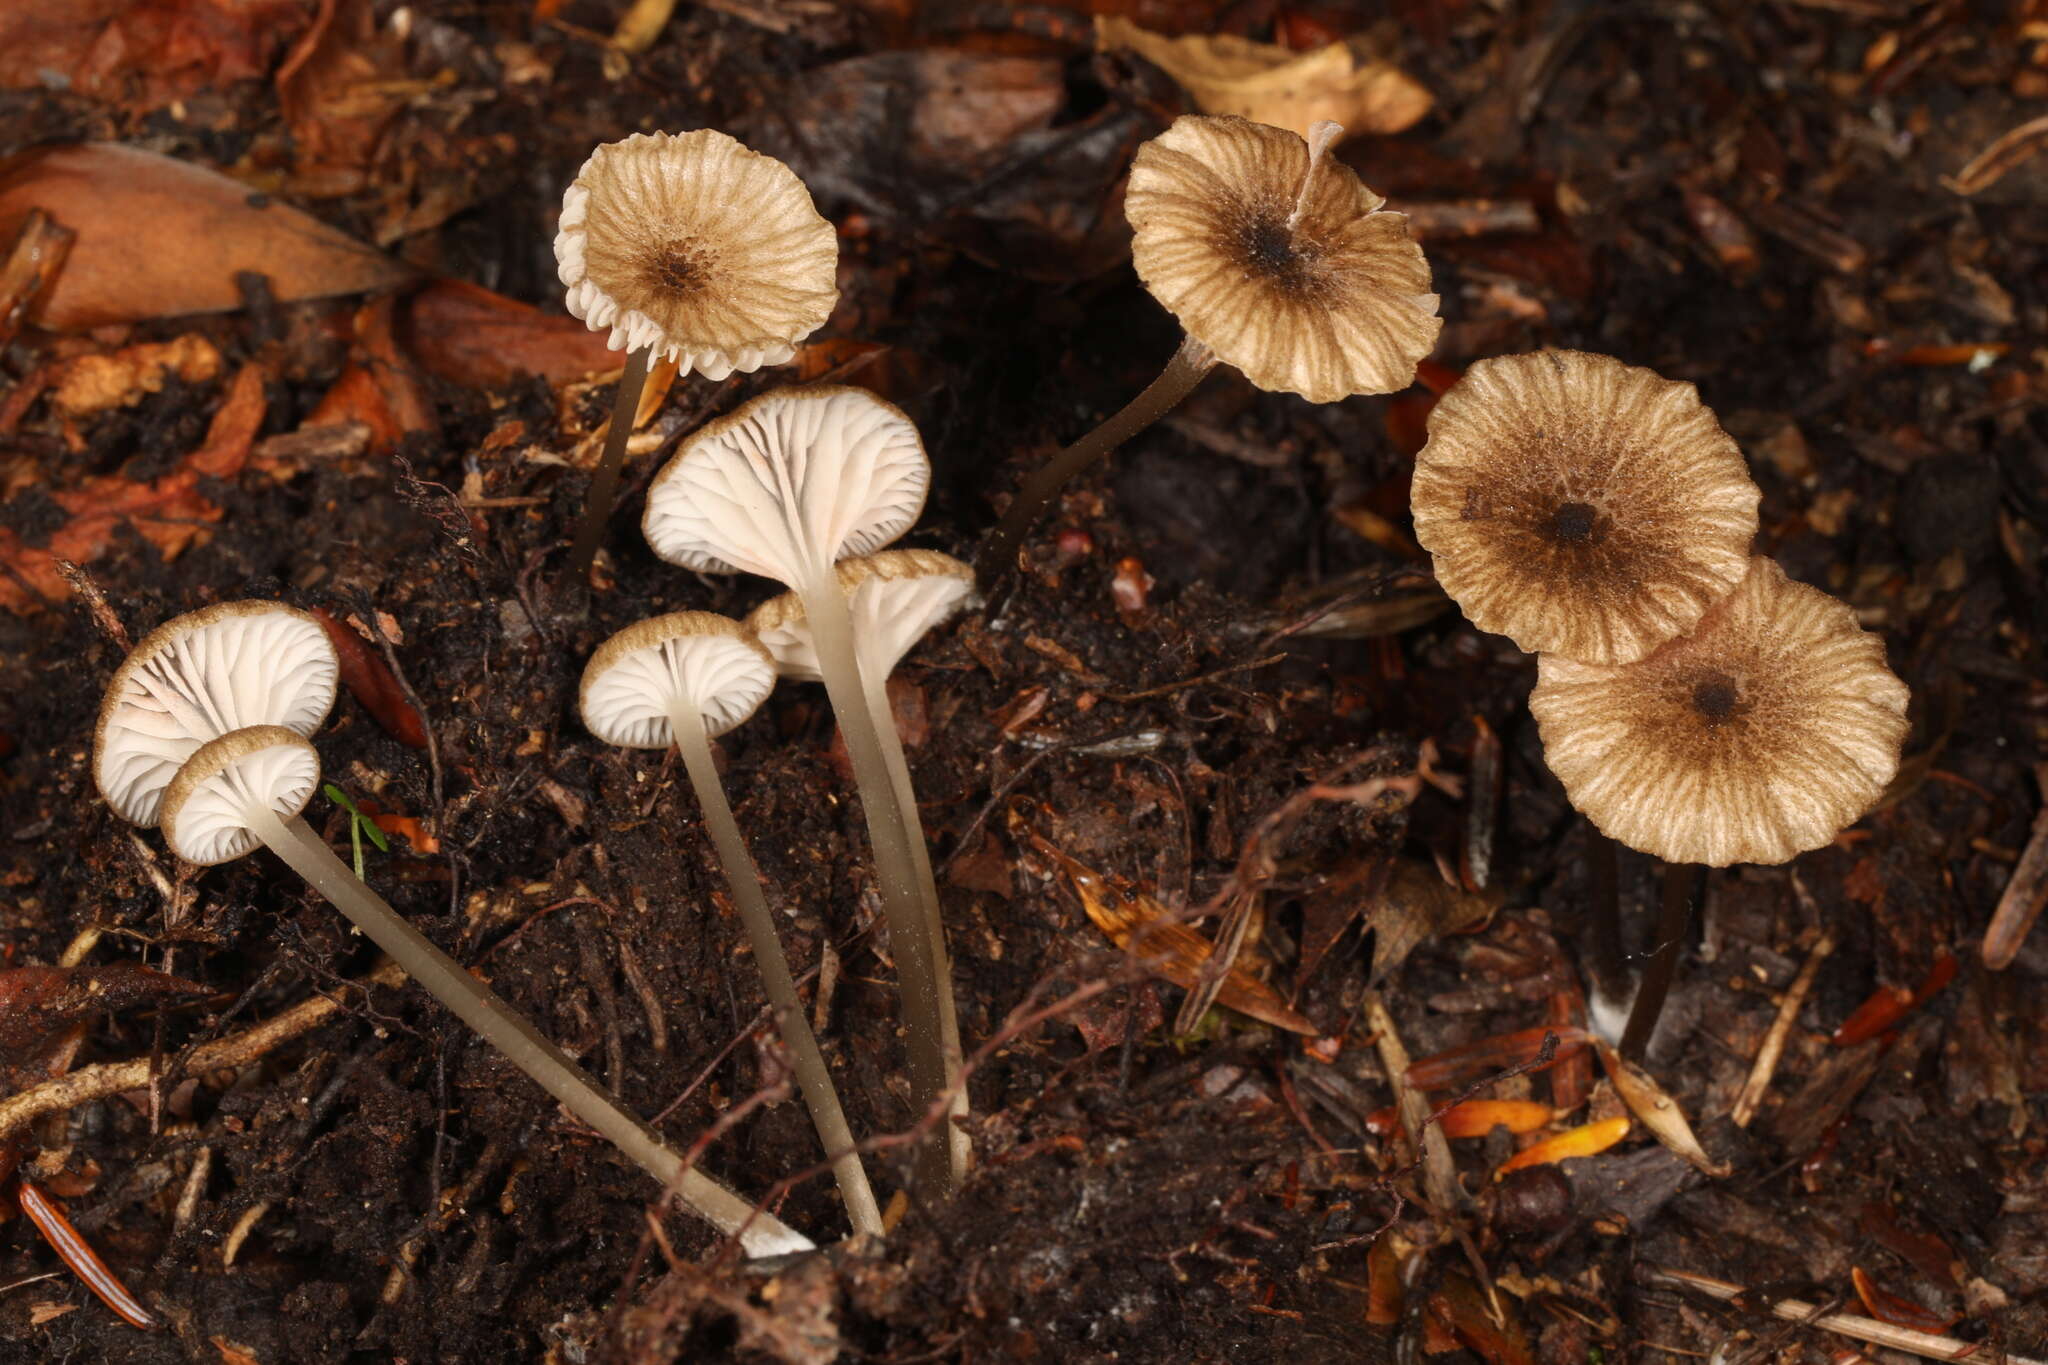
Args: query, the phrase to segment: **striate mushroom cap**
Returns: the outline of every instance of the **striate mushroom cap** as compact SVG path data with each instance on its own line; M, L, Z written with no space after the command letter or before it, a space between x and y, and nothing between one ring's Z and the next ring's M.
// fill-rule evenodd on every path
M292 729L274 725L257 725L232 731L201 746L173 778L163 795L162 826L169 848L183 860L204 866L238 859L262 842L247 821L252 802L266 806L281 820L293 819L303 810L320 782L320 761L311 743Z
M1442 328L1426 258L1409 232L1406 215L1383 211L1384 201L1328 152L1341 127L1328 122L1312 126L1308 142L1293 132L1231 116L1187 115L1137 151L1124 201L1133 232L1133 262L1142 281L1191 336L1262 389L1297 393L1317 403L1406 388Z
M885 677L925 634L972 603L975 597L972 567L943 553L925 550L892 550L841 562L836 568L863 656L880 662ZM805 610L796 594L784 594L761 605L747 619L747 624L774 659L775 668L782 676L805 681L822 680Z
M665 748L675 741L668 709L673 701L682 700L702 714L707 735L715 738L742 723L756 711L776 684L776 669L770 654L741 623L716 614L679 611L631 625L608 639L590 658L581 681L579 707L586 728L604 742L632 748Z
M115 674L106 691L95 731L94 779L106 800L126 821L145 826L157 824L164 790L198 747L235 729L276 724L308 737L327 716L336 695L339 663L324 627L309 614L275 602L252 600L222 603L168 620L139 643Z
M1888 669L1881 639L1859 628L1851 608L1817 589L1790 580L1773 560L1757 558L1738 588L1710 610L1693 633L1670 641L1639 662L1617 666L1589 665L1543 654L1529 709L1537 720L1548 763L1575 806L1610 837L1669 862L1724 866L1739 862L1775 865L1826 843L1870 808L1896 773L1907 728L1908 688Z
M696 370L713 380L790 360L795 344L822 325L836 304L837 239L831 224L818 215L806 187L783 163L749 149L725 133L707 129L680 134L642 133L596 148L565 194L554 248L569 311L593 329L611 328L609 345L676 359L679 374Z
M1546 351L1480 361L1438 401L1429 418L1429 441L1418 457L1410 493L1417 539L1433 556L1439 583L1479 628L1508 636L1521 648L1594 664L1626 664L1691 628L1747 574L1760 497L1739 449L1699 399L1695 388L1605 356L1569 351Z
M869 553L890 543L913 524L924 506L931 469L916 427L902 411L864 389L815 385L778 389L754 399L697 431L654 479L647 494L642 530L654 552L667 561L708 573L745 571L801 587L840 559Z

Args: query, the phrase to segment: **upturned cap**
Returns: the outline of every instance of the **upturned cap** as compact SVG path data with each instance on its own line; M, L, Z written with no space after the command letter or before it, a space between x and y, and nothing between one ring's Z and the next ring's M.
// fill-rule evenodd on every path
M238 859L262 842L248 822L251 806L267 807L280 821L295 818L310 800L320 781L320 761L311 743L291 729L270 724L236 729L198 748L163 792L162 828L168 845L181 859L204 866Z
M170 619L139 643L116 672L105 693L95 732L94 778L101 792L119 815L137 825L156 825L165 788L198 747L231 731L249 726L280 725L308 737L327 716L336 695L339 662L324 627L312 615L276 602L249 600L222 603Z
M1593 664L1629 663L1694 625L1747 574L1760 496L1741 453L1691 386L1598 354L1552 350L1480 361L1438 401L1429 418L1429 441L1417 459L1410 493L1417 539L1433 556L1439 583L1479 628L1510 637L1520 648Z
M886 674L927 633L971 603L975 595L972 568L951 556L929 550L894 550L842 561L837 567L840 585L847 598L855 636L863 657L878 661ZM822 678L804 606L796 594L784 594L763 604L747 617L747 624L774 659L775 669L784 676L814 682Z
M923 508L931 471L917 428L903 412L864 389L815 385L779 389L755 398L697 431L655 478L647 494L642 530L654 552L667 561L704 572L750 572L799 588L840 559L879 550L910 528Z
M1543 654L1530 709L1538 723L1547 761L1575 807L1621 843L1677 864L1779 863L1824 844L1870 809L1895 774L1907 728L1908 689L1888 668L1881 639L1859 627L1850 607L1817 589L1789 580L1774 560L1757 558L1738 588L1708 612L1696 629L1634 663L1603 667Z
M565 193L555 248L568 311L594 329L610 328L609 346L675 358L680 374L695 369L713 380L790 360L796 344L824 323L836 302L837 239L831 224L818 215L804 185L783 163L749 149L725 133L707 129L679 134L639 133L596 149Z
M591 656L581 680L579 707L587 730L607 743L636 748L664 748L675 741L668 709L678 701L701 713L708 736L718 736L742 723L757 710L774 686L777 670L768 652L741 623L713 613L679 612L644 620L613 635Z
M1434 346L1441 327L1427 263L1402 214L1383 211L1384 200L1328 152L1341 127L1327 122L1314 125L1307 140L1290 131L1227 115L1187 115L1140 148L1133 161L1124 205L1133 230L1133 262L1143 283L1195 339L1261 389L1297 393L1317 403L1405 388L1413 381L1417 364Z

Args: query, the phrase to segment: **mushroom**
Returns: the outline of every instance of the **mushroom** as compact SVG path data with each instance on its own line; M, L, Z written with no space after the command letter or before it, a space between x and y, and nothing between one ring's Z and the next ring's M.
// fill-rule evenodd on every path
M711 613L681 612L646 620L617 633L597 649L585 669L580 687L580 710L586 728L606 743L638 748L678 748L738 909L801 1091L834 1170L851 1223L859 1233L883 1236L883 1222L854 1138L788 967L760 878L724 792L709 742L749 718L773 688L776 674L772 657L740 623Z
M831 224L817 214L807 189L788 167L713 129L679 134L642 133L596 148L565 193L554 250L569 312L594 329L610 328L609 345L629 351L604 449L574 543L567 582L582 584L611 510L625 448L651 360L674 359L680 375L696 370L712 381L791 360L795 345L825 322L836 302L837 239Z
M171 618L145 637L117 670L106 691L96 727L94 778L105 799L126 821L146 827L156 825L164 789L197 747L231 730L254 725L280 725L309 737L327 716L336 695L339 665L324 627L308 613L275 602L244 600L223 603Z
M1543 654L1530 703L1549 763L1575 807L1612 838L1667 862L1658 942L1672 946L1670 965L1654 960L1630 1014L1621 1051L1636 1056L1647 1042L1670 977L1697 878L1687 865L1776 864L1823 845L1869 809L1895 775L1907 727L1908 690L1888 668L1881 639L1860 629L1850 608L1819 590L1790 580L1774 560L1755 558L1737 587L1707 611L1694 629L1630 664L1599 666Z
M1133 262L1144 285L1184 326L1183 342L1160 377L1122 410L1063 451L1025 481L976 563L984 582L1011 568L1021 538L1064 484L1156 421L1184 399L1218 361L1234 366L1261 390L1296 393L1318 404L1405 388L1442 327L1426 261L1402 214L1383 211L1385 201L1329 153L1343 128L1330 121L1314 123L1306 140L1290 131L1227 115L1188 115L1140 148L1132 164L1124 206L1133 231Z
M866 712L894 717L886 695L886 678L924 635L968 605L975 597L972 568L944 553L921 550L890 550L840 561L835 570L851 611ZM805 681L823 680L803 601L795 594L785 594L765 602L745 622L773 658L775 669L784 676ZM957 1121L968 1114L967 1094L956 1082L963 1066L953 994L947 989L939 994L940 1026L947 1045L947 1076L955 1078L949 1108ZM889 771L899 804L915 811L915 798L899 744ZM921 887L934 886L927 848L920 837L908 845L915 864L910 873ZM956 1123L949 1130L952 1161L963 1170L969 1155L966 1135ZM935 938L940 979L950 981L950 963L942 933Z
M1550 350L1480 361L1437 402L1429 417L1429 441L1417 458L1411 493L1417 540L1432 553L1439 583L1479 628L1508 636L1521 648L1594 665L1628 664L1691 628L1747 574L1760 496L1740 451L1692 387L1598 354Z
M162 793L161 821L167 842L178 857L209 866L241 857L260 843L278 855L437 999L566 1107L677 1194L681 1202L759 1257L815 1249L811 1241L694 1168L499 997L425 937L358 878L299 815L319 784L320 764L312 745L295 730L278 725L256 725L231 731L197 748Z
M819 672L845 737L871 840L881 897L899 970L913 1103L925 1113L957 1082L947 1058L958 1055L937 899L901 746L881 686L864 678L846 594L834 567L841 558L866 554L890 543L914 522L924 503L931 471L917 429L901 411L861 388L820 386L782 389L760 396L698 430L656 477L648 491L642 529L657 555L701 572L749 572L781 581L796 594L811 625ZM963 1173L956 1143L920 1143L920 1173L949 1193Z

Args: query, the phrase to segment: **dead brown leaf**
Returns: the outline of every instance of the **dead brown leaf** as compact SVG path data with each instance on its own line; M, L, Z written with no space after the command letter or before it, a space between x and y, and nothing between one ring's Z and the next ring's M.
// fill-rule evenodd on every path
M535 374L559 384L620 369L624 355L608 347L604 332L595 332L573 317L548 313L460 280L438 280L406 299L398 327L405 346L429 372L452 383L481 389L500 386L523 374Z
M54 74L75 94L116 102L134 111L154 110L186 96L265 76L277 53L311 9L306 0L66 0L62 3L13 3L0 6L0 89L37 89L50 85Z
M58 331L161 317L235 310L243 304L237 273L261 274L280 302L372 291L397 286L414 272L296 208L272 200L217 172L139 149L105 142L33 149L0 163L0 241L9 238L36 207L78 235L62 271L30 307L29 320Z
M148 394L159 392L171 376L188 383L207 383L220 375L222 361L218 349L202 335L186 334L165 342L146 342L120 348L110 353L82 355L63 363L55 378L51 401L64 416L74 418L134 404Z
M1132 50L1167 73L1188 92L1203 113L1236 115L1305 135L1311 124L1326 120L1337 122L1349 133L1394 134L1411 127L1428 113L1434 103L1428 90L1392 63L1363 53L1348 42L1333 43L1305 53L1225 34L1194 34L1174 39L1142 28L1122 17L1104 16L1096 19L1096 39L1099 50Z
M1376 932L1371 980L1377 985L1424 940L1475 929L1489 919L1502 901L1498 892L1468 892L1446 884L1434 868L1406 859L1395 864L1380 894L1372 900L1365 912L1367 925Z

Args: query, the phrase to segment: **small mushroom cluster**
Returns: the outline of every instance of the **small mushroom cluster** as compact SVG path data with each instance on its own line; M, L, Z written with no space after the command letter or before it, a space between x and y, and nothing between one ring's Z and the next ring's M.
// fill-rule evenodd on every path
M938 552L882 549L908 529L922 510L931 470L916 428L902 412L863 389L818 386L770 391L699 430L650 485L642 530L658 556L701 572L749 572L788 587L741 622L700 612L678 613L631 625L600 646L585 669L580 701L585 726L606 743L645 748L679 748L806 1100L856 1231L880 1233L882 1224L856 1145L787 967L759 875L722 790L708 741L742 723L765 700L777 675L824 682L847 745L867 822L903 1000L913 1101L920 1111L966 1115L958 1027L934 882L907 766L886 697L887 675L921 637L972 600L969 567ZM942 1139L920 1144L919 1174L941 1192L955 1188L968 1159L965 1135L949 1122Z
M575 1114L642 1166L689 1207L759 1256L810 1249L812 1242L696 1169L498 996L426 938L353 873L300 815L320 783L320 760L310 741L335 701L340 662L323 625L306 613L267 600L224 603L172 619L145 638L117 671L106 692L95 733L93 772L108 804L126 820L145 827L160 825L173 853L202 867L241 858L260 844L270 848L420 984Z
M1692 387L1600 355L1553 350L1477 362L1434 408L1410 493L1418 541L1432 553L1440 583L1474 623L1539 654L1538 683L1530 701L1549 763L1575 806L1612 838L1674 864L1780 863L1828 841L1869 809L1895 774L1907 726L1907 689L1887 668L1882 640L1862 630L1848 605L1787 577L1775 561L1750 555L1760 497L1739 451Z

